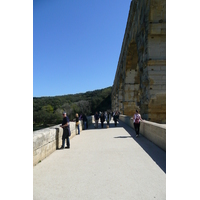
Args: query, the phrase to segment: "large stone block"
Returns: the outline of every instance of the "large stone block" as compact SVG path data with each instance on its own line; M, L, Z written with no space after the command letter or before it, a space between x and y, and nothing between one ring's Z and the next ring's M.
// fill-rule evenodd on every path
M149 21L152 22L157 22L161 23L166 21L166 0L151 0L150 3L150 10Z
M166 37L164 36L149 36L148 39L148 51L149 59L156 60L160 60L158 59L162 60L166 59Z
M164 94L159 94L157 93L153 96L152 96L150 101L148 105L148 110L149 116L148 114L148 119L151 121L162 123L166 123L166 96L165 92Z
M125 102L123 103L124 107L124 115L130 116L134 116L132 115L134 114L136 109L138 109L138 107L135 102Z
M155 24L150 24L149 29L149 34L152 35L166 35L166 23L157 23Z
M153 88L149 90L149 92L150 98L151 96L157 94L155 95L162 94L166 91L163 89L153 89Z
M154 71L156 70L152 70L148 72L149 76L151 77L155 75L156 76L161 76L165 75L166 77L166 71L165 70L161 70L157 71L159 70Z
M147 66L146 70L149 72L150 71L160 71L161 70L161 66Z

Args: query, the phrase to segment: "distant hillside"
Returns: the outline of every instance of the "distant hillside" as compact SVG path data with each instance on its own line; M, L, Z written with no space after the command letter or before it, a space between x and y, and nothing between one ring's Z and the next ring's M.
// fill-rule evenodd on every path
M111 108L111 93L112 87L108 87L103 89L91 91L84 93L73 94L60 96L50 97L33 97L33 123L34 127L39 126L43 127L47 127L48 125L52 125L61 123L62 121L62 111L66 111L68 116L72 121L75 117L76 112L80 115L81 113L85 113L87 115L91 115L95 113L97 111L103 111L110 110Z

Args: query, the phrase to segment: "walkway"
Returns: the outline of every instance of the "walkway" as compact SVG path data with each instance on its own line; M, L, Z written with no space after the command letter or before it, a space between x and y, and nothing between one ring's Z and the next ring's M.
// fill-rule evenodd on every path
M88 130L82 131L81 134L71 139L71 149L57 150L33 168L33 199L36 200L97 200L148 200L153 199L162 200L166 199L166 153L142 136L135 138L135 131L121 121L116 128L112 120L110 127L107 129L105 124L103 129L100 128L96 129L91 125Z

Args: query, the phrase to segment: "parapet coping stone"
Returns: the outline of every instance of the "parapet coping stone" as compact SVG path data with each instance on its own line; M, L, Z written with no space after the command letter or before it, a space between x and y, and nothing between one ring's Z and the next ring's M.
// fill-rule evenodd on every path
M142 121L141 122L141 123L145 123L156 126L162 128L166 129L166 124L160 124L158 123L145 120L144 120ZM121 116L129 118L132 120L133 120L133 117L128 116L124 115L121 114Z

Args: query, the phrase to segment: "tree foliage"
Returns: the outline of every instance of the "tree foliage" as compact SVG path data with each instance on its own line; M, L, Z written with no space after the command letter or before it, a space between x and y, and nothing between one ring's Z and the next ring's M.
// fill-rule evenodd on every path
M33 100L33 127L37 126L42 125L46 127L58 124L62 122L62 113L63 111L67 112L67 114L70 120L74 119L77 112L80 116L80 114L91 115L95 113L97 111L105 111L111 109L111 93L112 87L107 87L109 88L101 89L102 90L89 91L85 93L80 93L72 95L72 94L60 96L50 97L34 97Z

